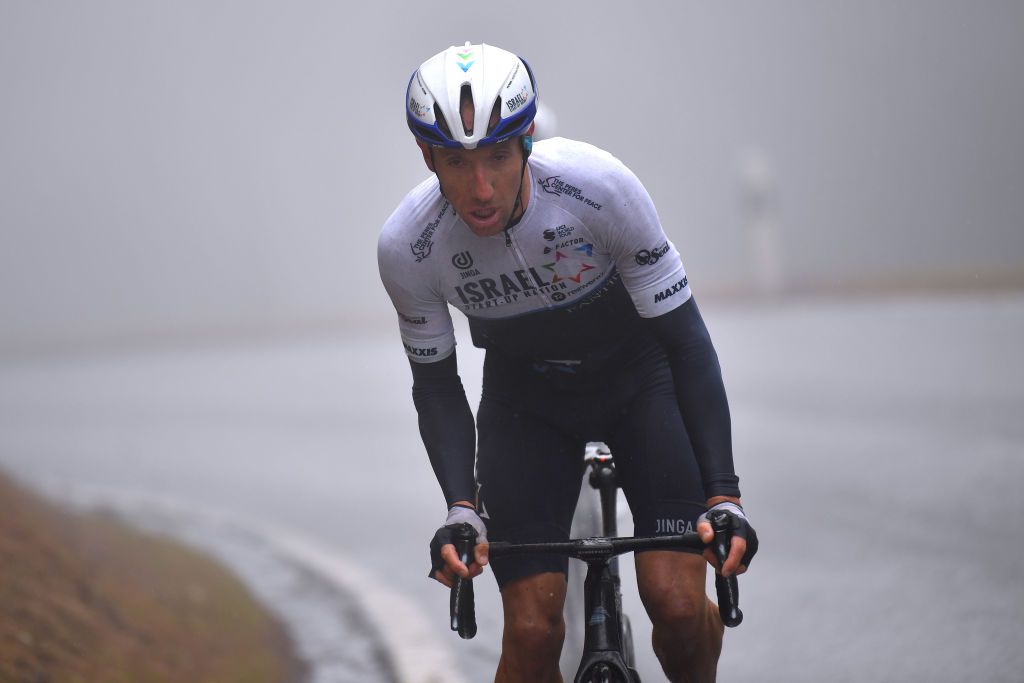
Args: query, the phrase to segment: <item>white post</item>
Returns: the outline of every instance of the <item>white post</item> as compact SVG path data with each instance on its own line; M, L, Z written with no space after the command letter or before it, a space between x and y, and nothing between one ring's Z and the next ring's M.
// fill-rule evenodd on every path
M780 213L778 188L775 172L767 155L753 147L742 156L740 172L740 203L742 219L747 240L750 269L748 280L756 293L768 297L776 297L782 293L786 285L780 241Z

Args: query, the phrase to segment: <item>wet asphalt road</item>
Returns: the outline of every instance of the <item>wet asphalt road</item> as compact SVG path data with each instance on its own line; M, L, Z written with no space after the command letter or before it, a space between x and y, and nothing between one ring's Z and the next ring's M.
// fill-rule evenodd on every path
M762 549L741 586L745 623L727 635L719 679L727 681L1019 681L1024 664L1024 553L1019 522L1024 516L1019 490L1024 474L1024 294L1007 294L702 306L724 367L733 415L735 448L746 507L762 539ZM443 502L418 439L406 365L394 330L359 336L229 344L185 349L3 362L0 366L0 466L29 479L110 487L213 507L299 531L342 554L437 623L440 641L450 646L468 681L488 680L497 658L500 616L492 581L485 579L478 587L480 635L467 643L446 632L447 594L425 580L427 540L443 518ZM646 640L649 633L627 576L625 603L633 618L644 681L662 680ZM462 341L459 360L472 405L479 395L478 352Z

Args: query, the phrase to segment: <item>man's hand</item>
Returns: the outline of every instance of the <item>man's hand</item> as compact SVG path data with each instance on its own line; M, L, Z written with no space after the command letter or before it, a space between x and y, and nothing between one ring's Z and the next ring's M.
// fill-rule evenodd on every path
M471 579L481 574L488 561L488 544L486 536L486 528L482 520L468 503L456 503L450 509L444 526L437 531L430 545L431 557L431 567L429 576L450 588L454 583L456 576L466 579ZM473 553L474 559L468 566L460 560L453 542L453 527L463 523L471 525L477 531L477 540Z
M707 545L714 541L714 532L706 515L713 510L725 510L731 516L733 533L728 556L723 566L719 565L718 558L710 547L706 548L703 554L706 560L723 576L727 576L743 574L747 569L758 548L757 534L747 520L737 498L718 502L698 518L697 531L702 541Z

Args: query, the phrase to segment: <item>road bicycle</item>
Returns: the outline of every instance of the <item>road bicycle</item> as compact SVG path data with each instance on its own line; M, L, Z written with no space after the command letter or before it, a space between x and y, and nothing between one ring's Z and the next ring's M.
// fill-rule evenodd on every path
M616 511L618 486L613 457L607 447L587 448L588 483L599 492L603 536L577 539L565 542L518 544L490 542L489 553L490 558L520 554L559 554L585 561L587 568L584 590L584 648L574 683L641 683L635 667L634 650L628 618L622 611L618 556L629 552L660 549L704 549L705 545L694 532L678 535L654 537L617 537ZM475 612L472 580L457 578L451 589L450 605L451 629L467 640L476 634ZM722 621L726 626L735 627L743 620L738 604L738 587L736 576L724 577L717 575L715 581ZM714 511L707 516L716 535L712 546L721 564L725 562L731 538L729 513ZM475 530L467 523L456 528L456 549L462 562L469 564L476 538Z

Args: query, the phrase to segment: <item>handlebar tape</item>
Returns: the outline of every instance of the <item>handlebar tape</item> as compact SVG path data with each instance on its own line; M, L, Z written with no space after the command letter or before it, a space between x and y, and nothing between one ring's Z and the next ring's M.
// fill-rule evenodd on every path
M721 618L725 626L732 627L738 626L742 622L743 614L739 607L739 595L737 578L735 574L728 577L717 574L715 579L716 591L719 603L719 610ZM719 510L708 513L708 520L711 524L714 532L712 547L721 567L724 566L727 557L732 536L732 524L727 512Z
M450 602L451 630L456 631L462 639L471 639L477 634L477 626L475 618L475 603L472 579L464 579L460 577L456 577L451 589ZM471 564L473 557L473 551L477 535L475 529L467 523L462 523L453 529L453 539L456 551L460 559L467 567Z

